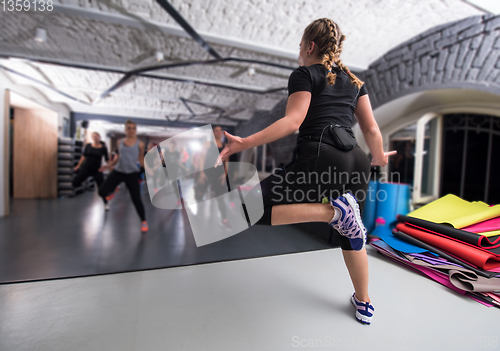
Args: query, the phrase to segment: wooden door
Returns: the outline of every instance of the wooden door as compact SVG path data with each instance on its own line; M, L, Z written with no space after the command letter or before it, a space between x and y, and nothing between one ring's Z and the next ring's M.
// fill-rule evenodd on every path
M58 117L57 113L47 109L27 109L15 108L14 113L13 151L13 197L18 199L21 198L57 198L57 164L58 136L57 131Z

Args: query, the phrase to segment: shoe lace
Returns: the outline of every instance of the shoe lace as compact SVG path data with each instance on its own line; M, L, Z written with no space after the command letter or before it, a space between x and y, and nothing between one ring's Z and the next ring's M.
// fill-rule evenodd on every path
M339 220L337 224L332 224L332 227L339 231L340 234L349 238L355 238L360 236L359 234L362 230L357 223L356 218L354 212L355 210L359 215L359 207L353 209L350 205L346 215L343 220Z
M358 237L362 229L358 226L354 213L350 211L342 223L342 225L341 229L345 237L352 238Z
M367 312L371 313L371 311L374 311L374 307L371 304L371 303L358 300L356 297L354 299L356 303L355 305L357 310L363 310L363 309Z

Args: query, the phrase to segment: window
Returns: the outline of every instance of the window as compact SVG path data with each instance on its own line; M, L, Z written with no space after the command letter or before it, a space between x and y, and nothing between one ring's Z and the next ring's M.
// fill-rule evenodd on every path
M495 116L471 114L450 114L444 116L443 138L444 142L442 169L443 176L442 183L442 195L452 193L468 201L481 201L491 204L500 204L500 184L497 180L500 173L500 164L497 159L500 154L500 118Z
M69 137L69 119L65 117L66 118L63 118L62 135L64 137Z
M417 123L417 134L415 152L415 163L413 203L427 203L439 198L439 184L441 168L442 117L434 114L427 114L420 118Z
M397 154L389 158L389 176L387 181L408 184L412 185L413 189L412 199L414 203L426 203L438 198L439 194L439 184L441 168L441 153L442 117L433 113L429 113L419 118L416 123L410 124L390 135L390 146L389 150L397 150Z
M390 145L389 150L396 150L397 154L393 156L389 157L389 173L390 175L387 180L393 182L409 184L413 185L415 157L416 124L415 123L400 130L390 136Z

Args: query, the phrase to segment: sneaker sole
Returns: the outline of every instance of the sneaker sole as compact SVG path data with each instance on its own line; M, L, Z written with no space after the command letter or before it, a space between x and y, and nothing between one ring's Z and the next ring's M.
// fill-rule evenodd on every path
M368 325L372 324L371 323L371 319L362 319L364 318L368 318L359 313L356 307L356 306L353 295L352 297L351 295L351 301L352 305L356 308L356 312L355 316L357 320L363 324Z
M362 247L358 249L354 249L355 251L359 251L363 249L365 247L366 239L366 230L358 213L357 208L359 211L359 206L357 202L351 194L347 193L343 195L346 199L354 211L355 218L358 225L361 229L363 235L362 242Z

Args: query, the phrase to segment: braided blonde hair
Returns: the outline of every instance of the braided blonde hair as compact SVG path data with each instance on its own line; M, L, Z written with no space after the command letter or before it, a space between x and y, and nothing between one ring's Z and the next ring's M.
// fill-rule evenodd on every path
M341 61L339 57L342 51L343 42L346 38L342 33L338 25L330 19L322 18L314 21L305 28L303 38L304 42L307 43L314 42L318 50L318 56L322 59L322 63L328 72L327 79L329 85L334 85L336 78L336 73L332 70L333 62L350 77L351 82L359 88L363 85L363 82L356 77Z

